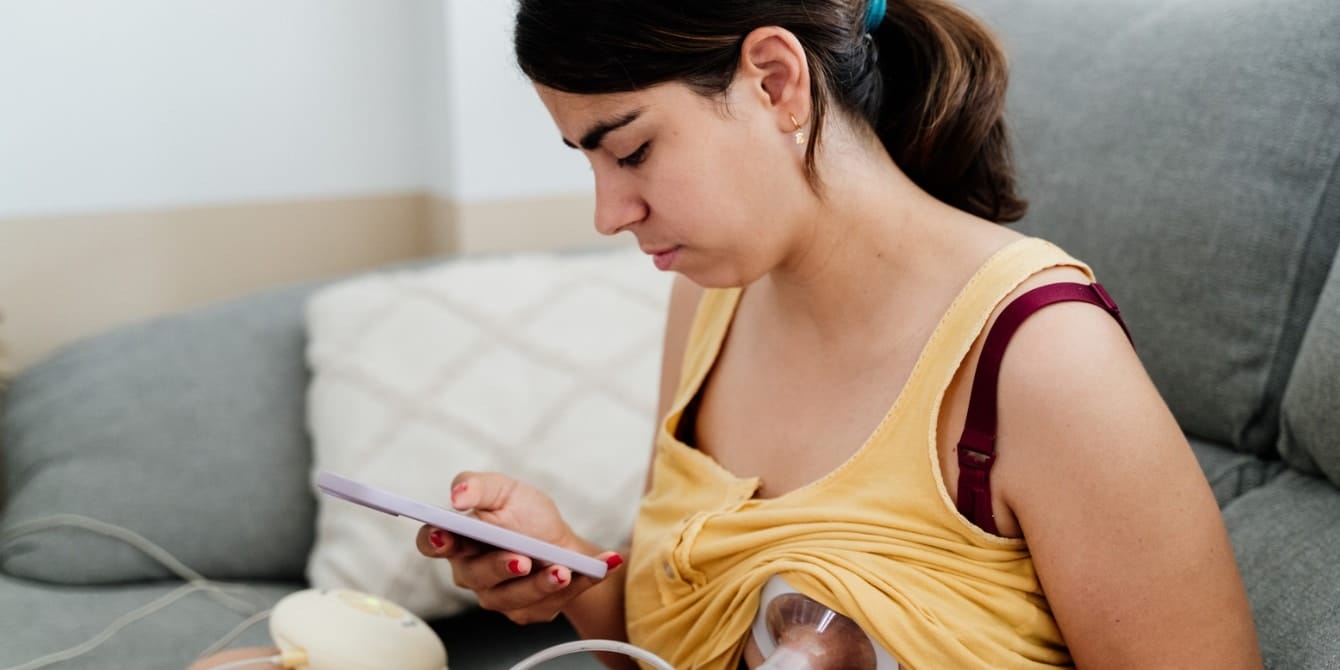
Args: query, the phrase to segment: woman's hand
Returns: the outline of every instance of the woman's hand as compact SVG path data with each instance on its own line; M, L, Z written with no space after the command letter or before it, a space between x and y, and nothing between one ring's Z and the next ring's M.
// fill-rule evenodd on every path
M451 563L456 585L476 592L481 607L503 613L512 621L521 624L549 621L557 617L568 603L601 581L584 575L574 575L567 567L545 564L520 554L497 549L425 524L419 531L416 542L418 550L427 557L448 559ZM598 549L576 536L563 519L552 500L534 488L500 474L464 472L452 481L451 503L457 511L472 511L480 519L568 549L604 560L612 570L623 562L616 552L597 553Z

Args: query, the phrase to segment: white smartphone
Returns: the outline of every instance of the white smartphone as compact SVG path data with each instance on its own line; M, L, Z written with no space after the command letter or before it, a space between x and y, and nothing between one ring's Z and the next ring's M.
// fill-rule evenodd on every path
M566 567L576 572L600 579L606 575L607 566L603 561L577 553L457 511L436 507L328 472L318 472L315 485L324 493L391 515L407 517L498 548L524 555L537 560Z

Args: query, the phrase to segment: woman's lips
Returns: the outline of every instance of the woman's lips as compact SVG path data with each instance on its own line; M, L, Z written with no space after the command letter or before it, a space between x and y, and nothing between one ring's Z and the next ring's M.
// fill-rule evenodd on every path
M653 256L653 261L658 270L667 271L671 268L678 254L680 247L674 247L658 251L648 251L648 253Z

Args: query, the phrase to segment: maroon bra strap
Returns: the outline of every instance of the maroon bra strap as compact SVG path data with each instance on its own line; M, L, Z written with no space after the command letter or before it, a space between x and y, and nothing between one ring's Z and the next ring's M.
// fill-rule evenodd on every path
M1091 303L1103 308L1116 318L1129 340L1130 334L1121 318L1116 304L1100 284L1055 283L1030 290L1014 300L1002 311L988 334L976 369L963 433L958 445L959 477L957 499L957 510L975 524L989 533L998 534L993 512L989 474L994 461L997 417L997 388L1000 364L1009 341L1019 326L1032 314L1042 308L1058 302L1079 301Z

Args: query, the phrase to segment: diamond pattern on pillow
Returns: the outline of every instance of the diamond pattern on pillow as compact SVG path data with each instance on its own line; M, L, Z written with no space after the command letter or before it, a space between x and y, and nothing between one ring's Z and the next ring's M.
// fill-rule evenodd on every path
M499 470L551 494L575 531L598 545L618 549L631 529L649 460L669 276L655 271L644 256L632 249L574 254L525 254L457 259L427 267L363 276L321 290L308 304L308 359L313 371L308 409L316 469L334 471L429 503L447 506L451 479L462 470ZM414 547L415 523L319 495L316 541L306 569L313 586L352 588L386 597L427 618L452 615L473 603L472 595L453 586L448 563L422 558Z

